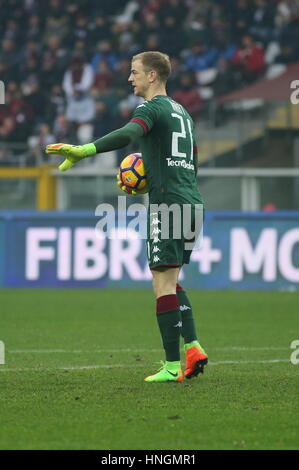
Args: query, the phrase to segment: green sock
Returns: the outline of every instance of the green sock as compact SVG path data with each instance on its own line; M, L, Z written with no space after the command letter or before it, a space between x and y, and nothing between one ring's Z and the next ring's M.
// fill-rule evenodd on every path
M180 341L182 321L179 306L177 300L177 296L174 294L164 296L157 299L157 319L166 356L166 361L180 361Z
M195 346L199 347L200 348L201 348L200 343L197 341L193 341L189 343L185 343L184 345L185 351L186 351L191 348Z
M194 341L197 341L197 337L194 319L193 316L192 307L188 298L185 291L179 286L177 289L177 295L180 306L181 315L182 321L182 326L181 333L184 339L184 343L190 343Z
M172 372L175 372L179 370L181 366L181 365L180 361L168 361L166 362L167 370L168 370Z

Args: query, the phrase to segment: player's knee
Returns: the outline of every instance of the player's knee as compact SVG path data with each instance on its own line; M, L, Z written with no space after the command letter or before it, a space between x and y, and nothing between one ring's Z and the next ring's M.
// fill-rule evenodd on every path
M172 283L164 283L157 286L156 285L155 292L156 298L158 298L167 295L176 294L176 285Z

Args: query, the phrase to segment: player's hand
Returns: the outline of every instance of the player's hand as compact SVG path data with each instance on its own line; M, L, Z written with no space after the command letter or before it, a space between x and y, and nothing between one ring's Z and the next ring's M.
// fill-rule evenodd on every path
M83 159L85 157L84 150L82 146L77 146L69 144L59 143L51 144L46 146L45 152L48 154L52 154L59 155L65 157L65 159L58 167L60 171L66 171L72 167L76 163Z
M118 173L117 176L117 184L121 190L127 193L128 194L133 194L133 192L124 185L123 184L119 175Z
M140 190L132 190L124 185L123 184L119 175L118 173L117 175L117 183L120 189L127 193L127 194L134 195L138 195L148 193L148 187L146 184L145 188L144 188Z

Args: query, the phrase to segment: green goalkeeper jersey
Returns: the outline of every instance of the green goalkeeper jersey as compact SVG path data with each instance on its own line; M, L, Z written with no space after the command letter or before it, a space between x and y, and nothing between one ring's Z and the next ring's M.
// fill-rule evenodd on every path
M151 203L198 203L202 203L202 198L197 186L196 175L198 166L196 145L194 137L194 122L183 106L167 96L159 95L139 105L135 110L131 121L140 124L144 130L144 134L140 141L142 156L150 189L149 194Z

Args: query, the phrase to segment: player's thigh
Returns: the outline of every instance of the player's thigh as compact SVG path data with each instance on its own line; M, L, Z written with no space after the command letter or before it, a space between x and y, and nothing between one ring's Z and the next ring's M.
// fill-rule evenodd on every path
M152 269L165 268L179 268L183 263L183 234L181 228L179 232L174 230L173 218L162 217L160 212L156 212L153 216L148 213L147 226L147 255L150 269Z
M180 267L158 267L151 270L153 277L153 287L156 298L160 297L165 295L176 294L176 286L180 269Z
M184 239L182 247L183 253L183 264L187 264L190 262L190 258L193 251L199 249L201 240L202 234L204 215L203 207L200 205L198 209L195 205L191 211L190 225L186 223L187 227L184 233Z

